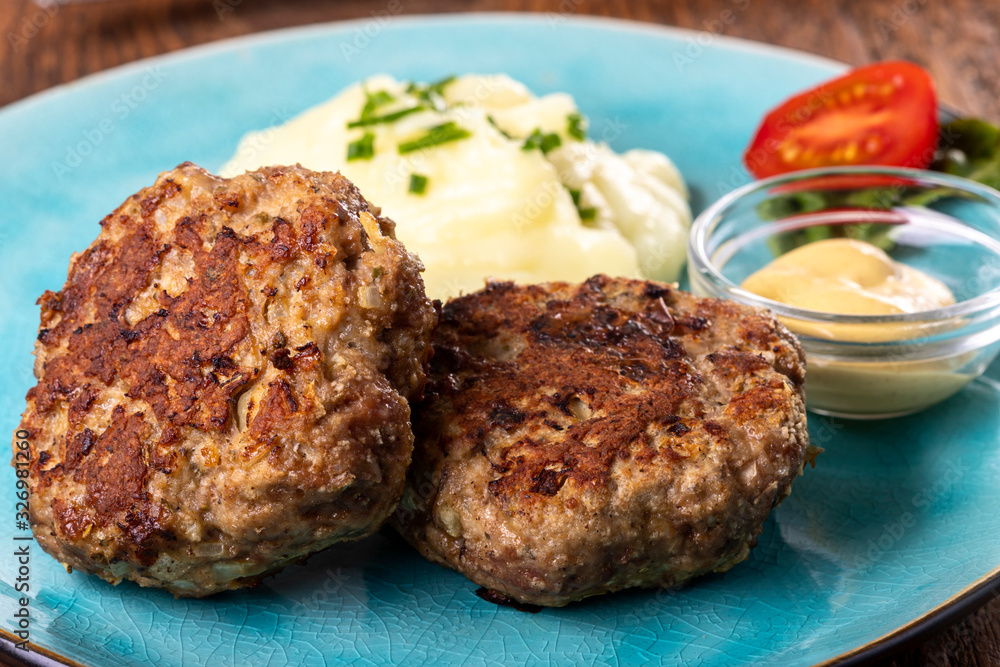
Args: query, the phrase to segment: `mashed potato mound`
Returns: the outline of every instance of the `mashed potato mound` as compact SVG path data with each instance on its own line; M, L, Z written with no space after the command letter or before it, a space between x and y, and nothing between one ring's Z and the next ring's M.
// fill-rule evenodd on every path
M433 298L447 298L481 289L485 277L529 283L557 280L580 281L596 273L674 281L681 274L691 216L681 175L664 154L636 149L619 156L605 145L585 139L586 123L569 94L557 93L536 98L525 86L504 75L468 75L431 84L413 84L381 74L354 85L281 126L247 134L222 172L229 177L264 165L299 164L315 170L340 171L397 223L397 237L424 262L426 291Z

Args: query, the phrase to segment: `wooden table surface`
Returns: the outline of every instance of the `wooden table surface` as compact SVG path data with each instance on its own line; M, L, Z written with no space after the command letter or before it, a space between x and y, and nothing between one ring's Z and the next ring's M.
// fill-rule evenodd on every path
M0 106L44 89L136 59L211 41L258 31L315 22L364 17L386 9L394 1L408 14L454 11L521 11L589 14L641 20L721 33L809 51L854 64L893 58L909 59L928 68L934 75L942 102L962 111L1000 123L1000 2L919 0L850 1L816 0L517 0L383 0L379 1L263 0L51 0L37 4L28 0L0 0ZM895 659L896 667L926 666L1000 666L1000 599L994 596L985 607ZM743 9L729 24L719 20L725 10L737 6Z

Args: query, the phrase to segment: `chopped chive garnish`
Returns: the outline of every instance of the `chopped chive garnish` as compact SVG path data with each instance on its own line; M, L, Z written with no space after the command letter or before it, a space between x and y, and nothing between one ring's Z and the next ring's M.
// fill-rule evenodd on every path
M453 75L428 84L419 84L412 82L408 85L406 92L419 98L429 102L433 95L442 96L445 88L457 78Z
M490 124L503 136L508 139L514 138L508 133L498 126L494 119L491 115L487 115L487 119Z
M383 275L384 271L382 267L378 266L372 268L372 279L377 280Z
M414 173L410 175L409 188L409 193L420 195L425 193L428 181L428 178L423 175Z
M439 94L443 94L444 88L457 79L455 75L450 75L428 85L428 89Z
M382 106L396 100L395 96L385 90L381 90L374 93L366 93L367 101L374 107Z
M347 160L350 161L364 159L371 159L374 155L374 134L370 132L366 132L359 140L350 143L348 146Z
M561 145L561 139L556 133L543 134L537 127L526 139L522 149L526 151L536 148L540 149L543 153L547 153Z
M366 118L372 115L377 108L395 100L395 97L386 91L382 90L371 94L366 91L366 102L361 113L361 118Z
M543 135L540 130L536 128L525 140L524 144L522 146L522 150L528 151L540 147L541 139Z
M408 85L406 92L416 97L423 102L436 110L441 111L447 108L447 104L443 98L443 94L445 87L457 78L454 76L450 76L429 84L419 84L412 82Z
M347 126L349 128L365 127L378 124L394 122L408 115L424 110L426 107L422 105L412 107L403 109L380 116L369 115L367 117L363 114L361 118L357 120L349 122Z
M571 137L582 142L586 137L586 128L585 121L581 114L577 113L572 113L567 115L567 134Z
M595 207L580 207L581 197L581 192L577 189L567 187L567 189L577 210L581 221L595 220L597 212Z
M458 126L452 121L430 128L425 135L416 139L399 144L398 151L401 154L405 154L439 145L445 143L466 138L472 135L468 131Z

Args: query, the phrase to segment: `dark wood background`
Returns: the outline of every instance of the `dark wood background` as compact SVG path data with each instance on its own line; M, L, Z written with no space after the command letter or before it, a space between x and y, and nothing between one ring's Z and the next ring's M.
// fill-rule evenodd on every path
M1000 123L1000 3L996 0L841 0L467 0L400 0L404 14L456 11L518 11L572 13L619 17L711 31L723 11L736 5L747 8L722 30L724 34L772 43L817 53L853 64L896 58L911 60L928 68L934 75L942 102L962 111ZM125 62L223 38L294 25L361 17L386 9L390 0L361 1L277 0L53 0L39 4L27 0L0 0L0 106L31 94ZM895 667L930 665L936 667L1000 665L1000 599L994 597L984 608L896 658Z

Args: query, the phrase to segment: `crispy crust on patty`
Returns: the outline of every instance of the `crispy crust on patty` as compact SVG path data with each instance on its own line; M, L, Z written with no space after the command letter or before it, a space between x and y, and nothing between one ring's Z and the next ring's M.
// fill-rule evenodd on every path
M30 390L20 428L29 431L33 457L30 475L33 529L42 547L65 564L116 582L126 578L184 595L202 595L255 582L261 576L338 540L361 537L374 531L398 502L412 447L407 400L422 392L435 313L423 291L420 262L394 239L393 227L343 176L295 167L271 167L230 179L221 179L186 163L139 192L101 222L102 232L88 249L73 257L65 287L41 296L41 326L36 347L37 386Z
M425 557L459 570L476 583L525 603L559 606L592 595L634 586L672 586L705 572L725 570L746 558L768 512L789 493L792 480L801 472L808 444L803 396L805 357L796 339L769 314L730 302L698 298L662 284L597 276L578 286L561 283L527 286L499 283L446 304L434 341L435 359L425 401L415 408L416 446L405 497L391 521Z

